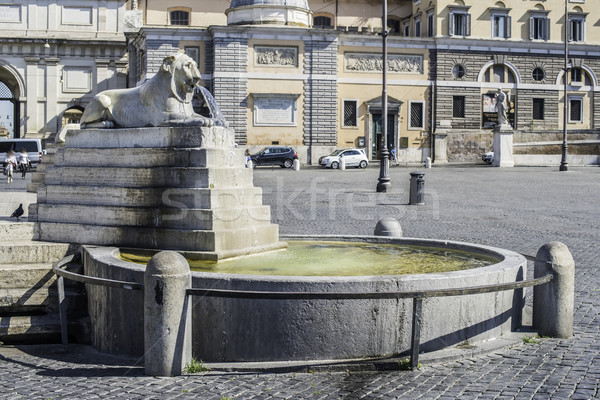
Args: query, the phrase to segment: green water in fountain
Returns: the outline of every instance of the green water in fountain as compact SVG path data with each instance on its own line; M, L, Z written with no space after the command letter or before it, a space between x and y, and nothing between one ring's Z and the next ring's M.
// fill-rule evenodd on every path
M346 242L327 242L293 241L288 243L288 249L219 261L193 260L188 259L192 271L231 274L293 276L366 276L437 273L471 269L494 264L500 261L496 258L476 253L432 247L389 244ZM121 251L122 260L146 265L152 254Z

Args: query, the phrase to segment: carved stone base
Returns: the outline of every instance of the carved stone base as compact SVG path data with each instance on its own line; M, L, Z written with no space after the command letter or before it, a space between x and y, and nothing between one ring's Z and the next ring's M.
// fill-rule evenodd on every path
M65 147L57 152L54 166L47 169L44 189L38 194L37 215L37 240L164 250L176 250L202 252L199 258L218 259L286 247L278 238L278 226L271 223L269 207L262 205L262 190L252 185L252 169L245 168L245 158L241 150L235 149L233 130L221 127L162 127L127 129L85 129L68 132Z
M514 167L513 152L513 129L508 125L503 125L494 129L494 136L493 140L494 156L492 166L497 167ZM507 126L509 129L502 129Z

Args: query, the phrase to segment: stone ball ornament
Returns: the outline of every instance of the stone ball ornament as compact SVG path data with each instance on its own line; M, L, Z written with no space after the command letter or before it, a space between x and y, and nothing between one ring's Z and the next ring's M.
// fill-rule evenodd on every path
M153 77L141 85L134 88L105 90L97 94L86 107L81 119L81 128L131 128L165 126L227 126L222 114L210 92L204 87L198 86L201 78L196 62L184 53L180 53L165 57L159 70ZM195 93L201 105L204 116L194 111L193 101Z

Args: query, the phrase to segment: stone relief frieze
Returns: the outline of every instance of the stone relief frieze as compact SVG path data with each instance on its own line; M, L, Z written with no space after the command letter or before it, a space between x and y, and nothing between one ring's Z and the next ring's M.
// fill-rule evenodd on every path
M254 46L255 56L255 65L260 66L274 66L297 67L298 63L298 47L285 47L263 46Z
M383 70L383 62L381 54L359 53L344 53L345 70L349 72L379 72ZM422 73L423 69L423 56L413 55L388 54L388 72L397 73Z

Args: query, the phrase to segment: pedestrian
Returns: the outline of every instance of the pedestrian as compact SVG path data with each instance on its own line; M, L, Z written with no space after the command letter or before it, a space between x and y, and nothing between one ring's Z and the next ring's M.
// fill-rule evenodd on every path
M19 158L18 163L19 168L22 174L22 179L25 179L27 170L29 169L31 164L27 154L26 149L22 148L24 149L21 149Z
M246 149L245 152L245 164L246 168L247 168L251 167L250 160L251 162L251 157L249 149Z
M14 153L15 154L12 150L8 152L7 151L7 156L4 162L6 174L7 174L7 183L11 183L13 180L13 173L14 169L16 166L16 160Z
M398 165L397 155L397 151L394 145L392 145L391 150L391 161L396 165Z

